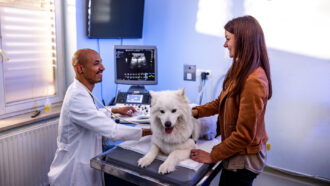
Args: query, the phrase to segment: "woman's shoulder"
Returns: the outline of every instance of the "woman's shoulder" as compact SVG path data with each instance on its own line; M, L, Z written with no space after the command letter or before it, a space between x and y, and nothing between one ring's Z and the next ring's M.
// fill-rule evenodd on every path
M264 84L268 84L268 80L265 72L263 68L261 67L256 68L247 78L247 81L260 81L264 83Z
M247 78L243 89L249 89L254 91L261 90L265 93L263 94L268 94L268 80L265 72L263 68L261 67L259 67L253 71Z

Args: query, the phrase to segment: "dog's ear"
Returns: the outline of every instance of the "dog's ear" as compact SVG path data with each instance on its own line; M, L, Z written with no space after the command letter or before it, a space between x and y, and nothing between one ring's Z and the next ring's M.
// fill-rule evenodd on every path
M150 90L149 93L153 98L155 96L155 92Z
M149 93L151 96L152 101L153 103L156 99L156 94L157 96L156 92L150 90Z
M178 95L183 96L185 95L185 88L183 86L183 88L178 90Z

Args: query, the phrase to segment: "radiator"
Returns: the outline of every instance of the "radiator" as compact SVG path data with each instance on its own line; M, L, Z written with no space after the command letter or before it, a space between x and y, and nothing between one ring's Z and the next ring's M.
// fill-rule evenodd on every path
M9 133L0 135L0 186L43 186L48 185L48 179L47 175L57 147L56 143L58 119L55 119L42 123L9 132Z

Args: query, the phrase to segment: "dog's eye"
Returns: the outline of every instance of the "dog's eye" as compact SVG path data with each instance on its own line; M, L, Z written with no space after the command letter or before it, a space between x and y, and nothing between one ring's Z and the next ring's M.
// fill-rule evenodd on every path
M160 110L160 113L164 114L165 113L164 110Z
M175 113L176 111L176 109L172 109L172 113Z

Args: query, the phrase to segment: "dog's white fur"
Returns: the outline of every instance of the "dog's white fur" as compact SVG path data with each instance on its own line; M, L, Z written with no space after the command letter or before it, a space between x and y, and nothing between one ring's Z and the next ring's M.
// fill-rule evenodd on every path
M189 158L191 149L195 148L195 142L199 138L200 126L198 120L192 117L192 114L188 99L185 95L185 89L181 89L176 91L166 91L156 92L150 91L152 99L151 102L151 118L152 142L150 150L143 158L139 159L138 164L141 167L145 167L151 164L159 153L161 152L169 156L159 168L158 172L161 174L165 174L174 171L177 164L181 161ZM174 128L170 134L165 132L165 123Z

